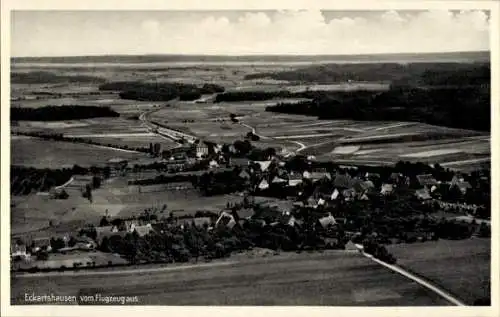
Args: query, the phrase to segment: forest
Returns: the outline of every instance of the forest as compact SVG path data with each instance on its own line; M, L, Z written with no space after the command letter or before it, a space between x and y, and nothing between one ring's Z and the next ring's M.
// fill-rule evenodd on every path
M200 87L190 84L177 83L155 82L125 81L120 82L111 82L105 83L99 86L99 90L104 91L118 91L120 98L132 100L151 101L168 101L177 98L184 101L190 101L198 99L204 94L210 94L224 92L224 87L214 84L207 83Z
M284 113L316 116L320 119L382 120L414 121L450 127L483 131L490 131L490 94L489 87L471 86L470 87L454 88L445 87L427 88L393 87L389 91L376 93L371 92L333 92L327 93L310 101L306 101L298 103L279 103L273 106L266 107L266 111Z
M109 107L95 106L71 105L64 105L62 106L48 106L37 108L11 107L11 121L52 121L75 120L104 117L119 117L120 115Z
M284 80L292 82L309 83L345 83L350 81L357 82L403 82L410 83L417 86L440 85L475 85L490 82L490 65L486 63L423 63L354 63L317 65L299 68L294 70L270 73L258 73L246 75L245 79L259 79L268 78L276 80Z

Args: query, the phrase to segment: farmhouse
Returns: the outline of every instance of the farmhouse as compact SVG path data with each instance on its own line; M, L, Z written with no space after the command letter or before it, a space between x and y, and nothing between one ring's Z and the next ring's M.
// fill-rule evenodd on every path
M36 238L32 240L32 252L36 252L44 249L50 252L52 249L50 243L50 238L48 237L44 237L42 238Z
M152 232L154 232L154 230L151 225L152 224L147 224L145 225L135 226L134 229L135 232L141 237L146 235Z
M460 178L455 175L450 183L450 188L449 186L450 191L453 187L457 187L464 195L466 193L468 189L472 188L471 184L463 179L464 178Z
M351 176L347 174L337 174L334 180L334 186L337 188L345 189L350 188L351 182Z
M428 200L432 199L432 198L429 192L426 188L423 188L416 191L415 194L420 200Z
M383 184L381 190L380 194L381 193L383 195L388 195L392 193L393 191L393 185L391 184Z
M424 174L420 175L417 175L416 177L418 182L420 186L429 188L429 189L434 185L438 185L438 183L436 179L430 174Z
M233 215L225 211L222 211L220 215L215 224L215 227L222 226L224 226L228 228L232 228L236 225L236 221Z
M321 226L321 227L326 228L329 226L337 224L336 220L335 219L331 214L332 213L328 213L328 215L323 217L319 219L318 220L318 221Z

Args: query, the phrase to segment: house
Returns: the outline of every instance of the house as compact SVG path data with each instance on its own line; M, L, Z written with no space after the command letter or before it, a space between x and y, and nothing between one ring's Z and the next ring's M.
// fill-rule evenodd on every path
M392 172L389 177L388 182L390 182L392 184L398 184L402 178L403 176L403 174L401 173Z
M134 228L134 232L136 232L141 237L151 233L152 232L154 232L154 230L151 225L152 224L145 224L147 225L143 225L135 226Z
M337 174L334 180L334 186L337 188L341 189L345 189L350 188L351 180L352 179L350 175L348 174Z
M246 158L230 158L229 160L229 164L232 166L236 166L245 167L250 165L251 160L250 160Z
M212 159L209 163L209 168L211 168L211 169L219 167L219 163L218 165L217 161L213 160Z
M278 215L277 221L274 222L269 225L273 225L272 226L279 224L290 226L294 227L297 223L297 220L290 212L286 211L287 212L282 212L282 213L279 217Z
M332 200L336 200L340 193L340 192L335 188L330 197L331 199Z
M365 173L365 179L368 180L372 181L376 181L380 179L380 174L376 173L372 173L369 172Z
M37 252L41 250L45 250L49 252L52 250L49 237L44 237L40 238L36 238L32 240L32 252Z
M254 214L254 212L253 208L242 208L236 212L238 216L239 219L247 219L251 218Z
M438 185L438 183L434 177L433 178L432 174L423 174L421 175L417 175L416 177L418 182L421 187L425 187L430 188L434 185Z
M242 170L238 175L238 177L239 177L246 180L250 179L250 175L249 174L246 170Z
M118 235L123 236L128 232L126 231L119 231L117 227L115 226L104 226L100 227L96 227L96 242L100 244L101 243L103 238L105 237L109 238L114 235Z
M432 198L427 188L421 188L423 189L416 190L415 195L421 200L428 200L432 199Z
M381 188L380 194L381 193L383 195L388 195L392 193L393 191L393 184L383 184Z
M256 163L260 166L260 170L263 172L266 172L264 171L268 170L269 166L271 165L271 161L254 161L254 163Z
M224 226L231 229L232 228L236 225L236 221L232 214L229 213L225 211L222 211L220 215L215 224L215 227L222 226Z
M331 174L327 172L312 172L310 175L310 177L313 181L314 182L324 179L331 180L332 178Z
M331 214L332 213L328 213L328 215L323 217L319 219L318 220L319 224L324 228L327 228L328 226L337 224L336 220L335 219Z
M258 188L258 189L263 190L267 189L268 187L269 189L269 183L266 181L268 180L262 179L263 180L259 183Z
M317 204L318 206L322 206L325 205L326 201L322 198L319 198Z
M15 243L14 245L11 245L11 259L16 259L29 260L30 256L30 254L24 244L19 244Z
M460 178L455 175L452 180L451 180L449 189L451 190L453 187L457 187L464 195L466 193L468 189L472 188L471 184L467 181L466 181L462 178Z
M303 182L302 177L301 175L297 174L290 174L289 177L288 186L293 187L294 187L302 183Z
M345 201L350 201L355 199L356 195L356 191L354 189L348 188L350 189L344 189L342 192L342 196L343 196Z
M285 179L277 176L275 176L271 182L273 184L285 184L289 182Z

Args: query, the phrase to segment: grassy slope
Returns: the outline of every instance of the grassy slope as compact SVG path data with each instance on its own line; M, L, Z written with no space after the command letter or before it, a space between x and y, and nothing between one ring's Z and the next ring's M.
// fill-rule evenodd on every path
M490 296L490 260L491 248L489 239L480 239L476 238L472 239L455 241L445 240L407 245L408 244L392 245L388 247L389 252L393 253L398 260L398 264L405 268L434 282L450 292L460 298L468 304L472 304L478 298Z
M444 301L415 283L355 253L328 252L323 254L282 255L270 258L246 259L242 262L226 266L212 267L200 267L190 269L149 273L102 276L67 276L36 278L12 278L12 301L19 302L26 292L78 295L79 291L97 288L104 295L118 295L139 296L140 304L161 305L340 305L344 306L407 305L447 305Z

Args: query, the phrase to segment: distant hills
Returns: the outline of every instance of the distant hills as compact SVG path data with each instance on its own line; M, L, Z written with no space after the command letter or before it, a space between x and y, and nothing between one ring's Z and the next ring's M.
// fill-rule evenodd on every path
M358 62L365 63L388 62L490 62L490 51L480 51L478 52L425 53L374 54L365 55L249 55L233 56L211 55L112 55L90 56L72 56L50 57L15 57L11 58L11 63L157 63L166 62L171 63L180 62L178 63L186 62L201 63L205 62L216 63L232 62L249 63L255 62L284 63L296 62L327 63L354 63Z

